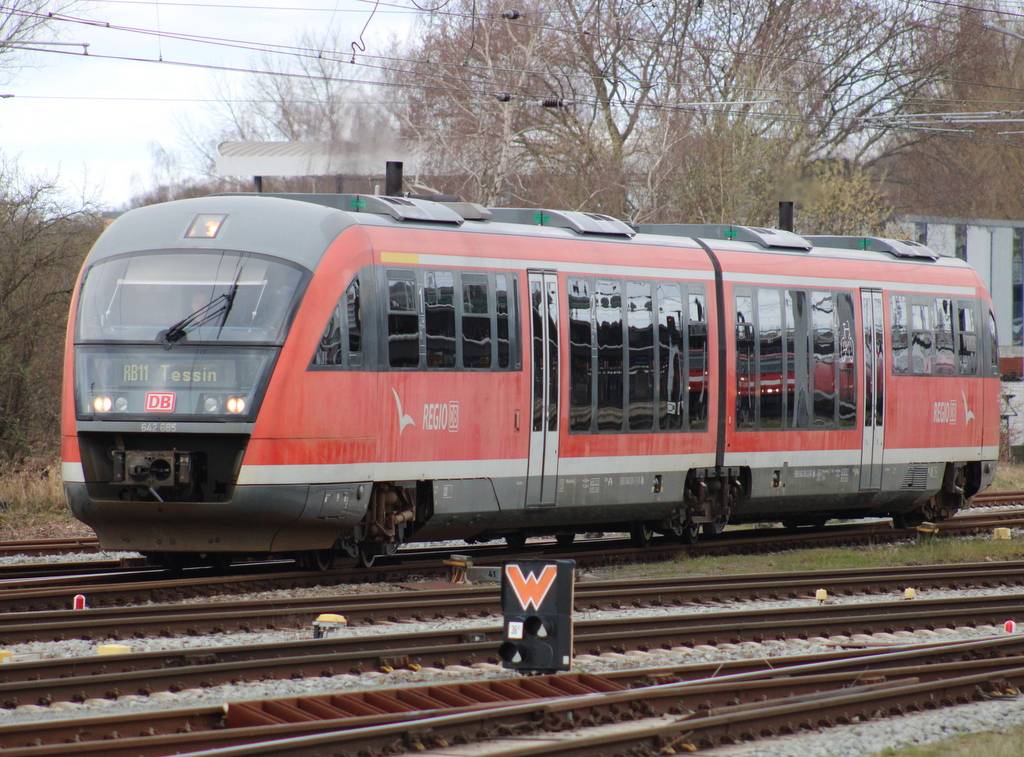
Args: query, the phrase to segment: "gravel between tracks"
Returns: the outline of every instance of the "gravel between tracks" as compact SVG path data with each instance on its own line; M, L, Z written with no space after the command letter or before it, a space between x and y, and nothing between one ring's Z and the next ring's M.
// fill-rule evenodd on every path
M944 740L963 733L1003 729L1024 723L1024 702L1018 700L986 702L728 747L704 753L722 757L867 757L886 748ZM14 710L0 709L0 726L4 723L220 704L231 701L331 693L379 687L513 676L498 666L483 664L474 667L450 666L444 670L397 671L387 675L377 673L217 686L207 689L190 689L178 693L158 692L150 696L122 696L115 701L95 699L81 703L57 703L49 707L23 705ZM844 636L780 642L729 644L644 653L578 655L573 670L589 672L692 662L708 662L747 658L778 657L829 651L839 645L854 643L883 645L973 639L1005 633L1002 628L984 627L929 632ZM283 641L311 637L311 628L295 630L216 634L194 637L132 639L116 642L126 644L135 652ZM659 608L577 613L576 619L687 613L700 613L816 605L816 600L811 598L768 602L757 601L677 608ZM498 624L498 618L419 623L409 622L351 627L340 632L345 635L423 632ZM74 641L29 643L7 647L17 658L23 655L52 658L94 655L98 642ZM920 599L1017 593L1013 587L978 590L918 592ZM336 595L337 587L247 594L256 598ZM902 592L860 597L837 597L828 601L838 604L891 601L902 597ZM369 584L345 587L345 593L373 593L402 590L394 586Z

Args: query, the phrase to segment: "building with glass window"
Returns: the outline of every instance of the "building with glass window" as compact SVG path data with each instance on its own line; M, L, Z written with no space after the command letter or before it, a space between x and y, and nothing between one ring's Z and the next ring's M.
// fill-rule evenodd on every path
M904 216L901 221L917 242L924 244L940 255L957 257L964 260L974 268L988 287L992 297L1000 344L1001 368L1004 375L1024 376L1024 277L1021 272L1024 261L1024 221L1015 221L976 219L957 219L923 216Z

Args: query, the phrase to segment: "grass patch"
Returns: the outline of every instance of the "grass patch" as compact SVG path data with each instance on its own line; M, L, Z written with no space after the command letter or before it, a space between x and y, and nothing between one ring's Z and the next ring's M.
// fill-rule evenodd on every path
M679 557L675 560L662 563L626 566L602 570L602 577L619 578L700 575L712 576L754 573L776 573L819 570L856 569L884 566L911 566L950 563L966 563L1024 559L1024 541L1010 540L995 540L988 536L964 538L923 539L919 541L859 547L804 549L757 555Z
M92 530L74 518L67 507L63 491L59 463L50 466L0 471L0 540L75 536L93 536Z
M1020 757L1024 752L1024 728L1017 728L1004 732L990 732L961 736L950 740L900 749L888 748L876 753L875 757L976 757L980 755L987 757Z
M999 462L994 480L992 486L987 490L993 492L1002 491L1020 491L1024 490L1024 465L1005 462Z

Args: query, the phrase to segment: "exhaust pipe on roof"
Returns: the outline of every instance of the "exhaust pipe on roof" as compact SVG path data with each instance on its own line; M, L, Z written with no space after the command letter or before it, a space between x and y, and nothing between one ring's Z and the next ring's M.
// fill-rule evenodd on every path
M778 229L791 232L794 232L794 203L791 201L779 201L779 220Z
M386 161L385 191L385 196L397 197L402 196L403 174L403 163L399 161Z

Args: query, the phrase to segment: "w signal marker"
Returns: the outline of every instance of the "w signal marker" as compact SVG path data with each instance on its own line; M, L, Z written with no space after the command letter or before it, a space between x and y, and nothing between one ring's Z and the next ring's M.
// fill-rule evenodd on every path
M545 565L539 577L531 571L525 577L518 564L506 564L505 569L505 574L511 588L523 610L528 611L531 605L535 611L539 610L554 583L558 571L556 565Z

